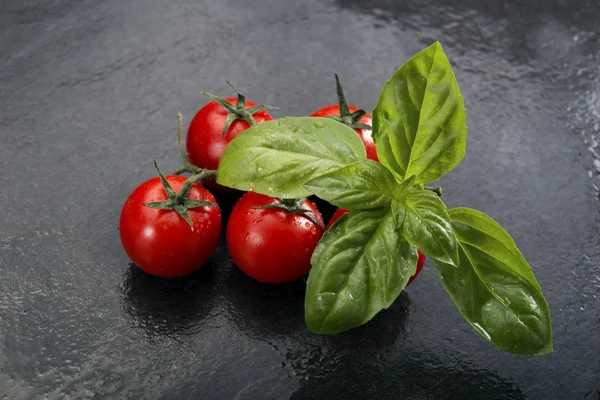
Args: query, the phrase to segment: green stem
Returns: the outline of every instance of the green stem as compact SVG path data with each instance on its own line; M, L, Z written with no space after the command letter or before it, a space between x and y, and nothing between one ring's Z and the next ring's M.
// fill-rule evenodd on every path
M181 112L177 112L177 127L178 143L180 155L182 162L182 166L178 167L173 173L173 175L180 175L186 172L193 174L198 174L205 170L195 166L188 161L186 150L183 141L183 116Z
M247 108L246 105L246 97L240 92L228 81L225 82L237 93L238 97L235 105L220 97L207 92L200 92L209 97L222 106L226 111L228 115L222 131L221 136L225 136L231 124L237 120L241 120L245 121L252 126L256 125L257 123L253 115L258 112L273 109L279 109L268 105L257 105Z
M349 107L342 88L339 77L337 73L335 73L336 84L336 88L338 99L340 111L340 115L341 117L345 117L350 115L350 112Z
M173 175L180 175L185 172L189 172L186 167L182 166L178 168L173 172Z
M309 219L317 225L322 229L325 230L325 226L319 221L311 210L306 209L302 208L302 204L306 201L306 198L284 199L277 198L274 202L258 207L254 207L258 209L277 208L283 209L292 214L298 214L303 216Z
M187 179L179 192L174 200L178 204L182 204L186 198L193 184L204 179L214 177L216 176L216 171L212 170L202 170L201 172L191 176Z
M333 119L346 125L354 129L364 129L371 130L372 128L370 125L364 124L359 121L366 113L366 111L362 109L359 109L353 112L350 112L349 106L344 93L339 77L337 73L335 73L336 85L336 89L338 100L340 116L328 116L327 118Z
M181 112L177 112L177 126L178 142L181 158L183 162L184 166L187 162L188 164L187 156L185 148L183 144L183 116Z

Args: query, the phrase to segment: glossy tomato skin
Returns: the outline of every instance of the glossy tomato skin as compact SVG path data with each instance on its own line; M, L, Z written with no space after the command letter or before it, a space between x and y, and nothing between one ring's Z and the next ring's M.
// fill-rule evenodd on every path
M186 144L187 155L190 162L197 167L216 170L227 144L240 133L249 128L250 124L243 120L237 120L232 123L224 136L221 135L228 115L227 111L215 101L211 101L200 109L193 118L188 129ZM260 111L252 115L258 124L274 119L265 111ZM236 98L225 98L226 101L234 105L238 104ZM249 101L246 101L247 108L257 105Z
M180 277L191 273L203 266L214 252L218 244L221 228L221 212L216 208L207 206L188 209L188 213L193 222L194 230L192 231L188 223L174 211L149 208L142 204L146 202L164 201L168 198L158 176L143 183L134 190L125 202L121 213L119 227L121 242L129 258L139 267L147 273L166 278ZM195 183L189 191L188 199L206 200L217 204L211 193L199 183ZM180 176L166 176L167 180L176 192L180 191L187 178Z
M407 286L415 280L421 271L424 265L426 258L426 256L418 250L418 257L417 266L415 274L411 277L407 283Z
M377 155L373 139L371 130L363 129L354 129L364 143L367 153L368 158L375 161L379 161ZM312 116L315 117L340 116L340 108L338 104L334 104L325 107L313 113ZM359 122L372 126L372 116L366 113L360 120ZM360 109L354 106L349 106L350 113Z
M327 225L326 230L330 229L331 226L343 215L349 212L349 210L346 210L341 208L337 208L335 212Z
M411 277L407 283L407 286L414 281L421 271L424 265L426 258L426 256L418 250L418 258L416 270L415 274ZM338 208L333 215L330 220L326 228L327 231L331 226L343 215L349 212L349 210L341 209L343 208Z
M229 252L236 265L246 274L256 280L265 283L281 283L293 281L305 275L310 270L310 260L316 246L323 234L322 228L317 224L301 214L293 214L280 208L256 209L261 206L275 202L274 198L252 192L248 192L242 196L233 209L229 218L226 235ZM323 224L322 216L312 201L307 200L302 204L302 208L311 210L319 222Z

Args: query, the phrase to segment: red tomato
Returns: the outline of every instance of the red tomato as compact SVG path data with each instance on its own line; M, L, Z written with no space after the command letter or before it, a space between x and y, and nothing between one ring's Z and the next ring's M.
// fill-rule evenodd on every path
M273 208L261 209L256 208L278 201L274 198L252 192L245 193L234 207L229 218L226 235L229 252L233 260L244 273L258 281L266 283L280 283L289 282L299 278L306 274L310 268L310 260L314 250L323 234L323 229L308 217L299 213L294 213L281 208ZM300 207L311 211L320 224L323 225L322 217L314 203L306 199Z
M411 277L407 283L407 287L412 281L414 281L419 274L423 267L426 259L426 256L418 250L418 259L417 266L415 274Z
M211 101L200 109L196 114L192 120L189 127L186 142L186 148L189 161L194 165L201 168L216 170L226 146L233 138L243 131L249 128L250 124L244 120L235 120L230 126L223 137L222 132L229 113L219 104L215 101ZM265 111L260 111L252 115L258 124L273 119L270 114ZM234 105L238 104L236 98L225 98L226 101ZM251 102L246 100L246 108L256 106Z
M414 280L415 280L418 275L422 269L426 259L426 256L418 250L418 258L416 271L414 275L408 280L407 286ZM343 215L349 212L349 210L338 208L333 215L330 220L326 228L328 231L335 221L336 221Z
M374 142L372 136L372 131L367 129L354 129L364 143L367 153L368 158L375 161L379 161L377 155ZM333 104L325 107L313 113L312 116L315 117L340 116L340 106L337 104ZM366 113L358 122L371 126L372 126L372 116ZM358 110L359 108L352 106L348 106L351 113Z
M188 274L202 267L214 252L218 244L221 228L221 212L214 207L206 206L188 209L188 213L193 223L193 231L185 219L172 210L156 209L142 205L143 203L168 200L167 194L158 176L143 183L134 190L125 202L121 213L119 226L121 241L126 253L135 264L149 274L167 278L180 277ZM216 204L215 197L199 183L194 183L188 194L188 199L209 201ZM177 193L181 189L186 178L181 176L166 176L167 181Z
M341 208L337 208L335 212L331 218L326 228L327 231L333 224L335 222L343 215L349 212L349 210L346 210Z

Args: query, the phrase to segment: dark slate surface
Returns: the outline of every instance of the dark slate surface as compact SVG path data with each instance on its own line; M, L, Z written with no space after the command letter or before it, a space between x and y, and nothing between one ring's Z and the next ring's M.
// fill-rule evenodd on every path
M4 399L57 398L332 399L344 398L409 399L482 398L493 399L600 399L600 277L598 177L600 172L600 38L598 1L390 1L255 1L63 0L3 0L0 5L0 393ZM333 71L339 72L352 104L373 108L381 85L402 62L439 38L449 55L466 101L469 129L468 156L443 183L446 203L479 208L497 220L511 233L532 266L548 300L553 317L554 353L535 359L502 354L470 330L446 296L429 262L420 278L388 309L364 327L331 338L308 334L303 322L303 282L274 287L257 284L238 271L221 245L210 265L190 278L173 281L154 279L129 266L116 230L121 204L137 184L153 175L152 158L157 158L166 171L176 168L175 113L180 109L189 120L205 100L200 90L230 95L224 79L230 79L254 101L281 106L277 115L306 115L335 99Z

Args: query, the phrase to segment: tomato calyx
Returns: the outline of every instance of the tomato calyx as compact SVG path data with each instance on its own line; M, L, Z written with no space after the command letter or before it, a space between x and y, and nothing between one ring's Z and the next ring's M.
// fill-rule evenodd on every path
M340 114L339 116L328 116L327 118L333 119L346 125L354 129L365 129L370 130L373 128L371 126L360 122L360 119L367 113L364 109L359 109L351 113L347 102L337 73L335 73L336 85Z
M168 199L163 201L151 202L142 203L145 206L151 208L158 209L171 210L177 212L189 225L192 231L194 230L193 223L187 211L189 209L205 206L213 207L220 211L219 205L206 200L198 200L188 199L187 196L193 184L204 179L213 176L215 171L205 170L188 178L179 192L175 192L154 160L154 164Z
M302 204L306 201L306 198L299 198L295 199L277 199L271 203L255 208L260 209L279 208L284 210L292 214L299 214L304 216L316 224L322 229L325 230L325 226L318 220L312 211L302 208Z
M223 137L225 136L231 124L237 120L243 120L247 122L252 126L257 124L257 123L253 116L257 112L275 109L275 110L279 110L279 108L268 105L260 104L252 107L246 108L246 97L241 93L228 81L225 82L237 93L238 98L235 106L223 98L207 92L202 91L201 93L211 98L225 109L228 114L221 135Z

